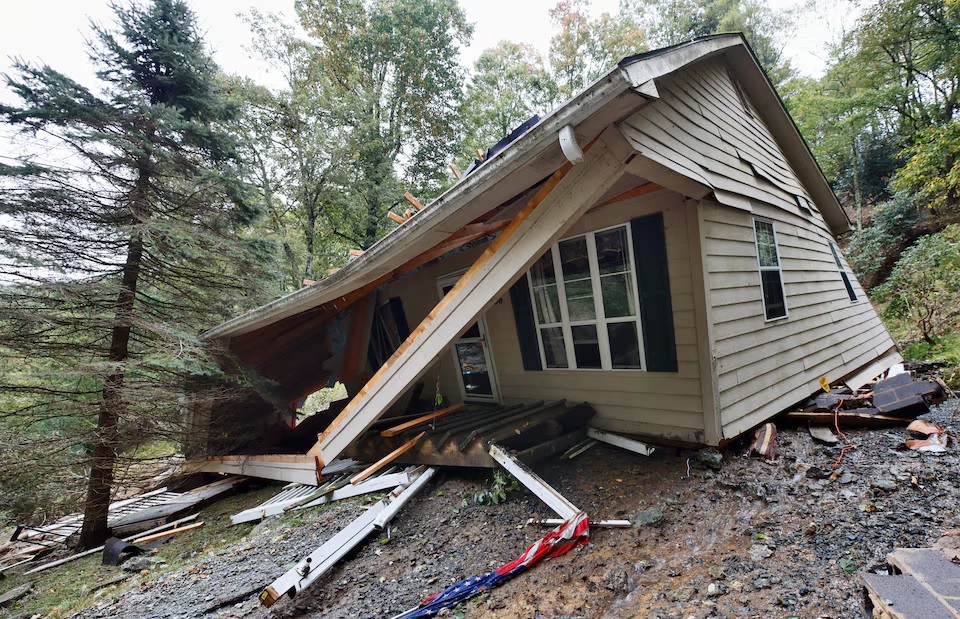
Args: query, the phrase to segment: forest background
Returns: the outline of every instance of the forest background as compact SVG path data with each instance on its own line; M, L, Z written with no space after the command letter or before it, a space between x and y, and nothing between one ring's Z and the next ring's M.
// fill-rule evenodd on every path
M0 450L17 456L0 461L0 518L37 522L84 505L83 546L101 542L112 487L128 483L153 461L168 458L190 440L181 419L183 384L206 399L226 398L257 380L237 367L226 376L220 353L197 338L202 329L323 277L346 262L350 249L366 250L395 226L385 214L403 207L406 190L425 203L448 188L477 155L534 114L544 115L628 55L719 32L743 31L857 228L843 240L847 256L909 358L943 360L955 385L960 375L960 124L960 5L957 0L882 0L860 6L860 18L828 48L825 72L818 78L800 76L783 52L797 15L774 11L761 0L622 0L616 12L593 14L587 0L561 0L548 14L552 35L546 56L522 41L502 41L466 67L459 57L473 30L457 0L296 0L297 24L254 11L247 16L252 54L270 66L275 88L218 70L188 5L178 0L114 5L115 20L91 25L87 52L98 73L91 88L44 64L18 58L8 76L0 113L9 141L0 160Z

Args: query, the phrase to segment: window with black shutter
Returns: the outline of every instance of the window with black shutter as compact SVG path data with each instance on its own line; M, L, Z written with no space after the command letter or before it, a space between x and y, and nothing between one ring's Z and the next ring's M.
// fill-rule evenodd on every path
M755 219L754 222L755 236L765 316L767 320L772 320L786 317L787 313L780 260L776 239L776 235L773 222Z

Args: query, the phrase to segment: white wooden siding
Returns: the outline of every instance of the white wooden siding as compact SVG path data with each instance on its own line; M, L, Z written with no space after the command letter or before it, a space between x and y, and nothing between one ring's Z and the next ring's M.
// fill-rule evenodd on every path
M828 245L834 239L827 233L805 225L806 219L754 200L752 214L707 201L701 202L704 245L709 272L707 276L715 341L713 353L716 365L723 435L729 439L815 392L821 375L836 380L870 363L895 345L857 281L851 279L859 301L850 302ZM765 321L753 234L753 214L775 222L789 317L783 320Z

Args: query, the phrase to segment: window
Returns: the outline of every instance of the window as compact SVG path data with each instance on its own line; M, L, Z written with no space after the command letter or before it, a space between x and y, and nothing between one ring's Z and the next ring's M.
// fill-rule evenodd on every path
M757 251L765 315L767 320L771 320L786 317L787 312L774 225L772 222L761 220L754 220Z
M410 334L402 302L399 297L394 297L377 308L373 318L372 330L368 348L368 360L374 369L381 367L393 354Z
M623 225L562 240L547 251L530 269L529 279L542 364L544 368L615 369L642 369L643 356L637 286L629 227Z
M850 278L841 261L840 256L835 244L828 242L834 259L850 301L855 303L857 300L857 296L851 282Z

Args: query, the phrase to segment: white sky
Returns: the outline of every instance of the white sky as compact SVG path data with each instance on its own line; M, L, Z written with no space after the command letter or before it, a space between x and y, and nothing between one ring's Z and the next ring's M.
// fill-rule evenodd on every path
M112 15L105 0L34 0L14 3L7 0L3 8L3 18L0 22L0 73L9 70L9 58L15 56L34 61L42 61L74 78L87 82L93 74L85 54L84 41L89 32L88 17L103 22L109 22ZM504 39L529 43L546 53L551 32L548 11L558 0L460 0L475 28L473 43L463 52L464 59L471 64L481 51ZM250 34L237 14L255 7L265 12L281 12L294 21L293 0L189 0L200 20L206 39L221 66L228 72L247 75L268 85L273 85L267 72L254 61L244 49ZM831 3L829 7L811 11L802 19L785 49L801 72L818 77L823 72L824 44L852 22L852 15L841 9L837 0L819 0ZM617 11L618 0L593 0L594 13ZM800 0L768 0L774 10L790 10ZM9 93L0 87L0 99L9 100Z

